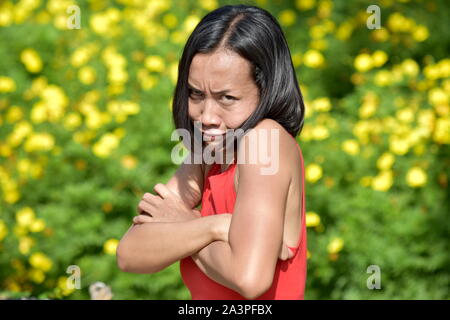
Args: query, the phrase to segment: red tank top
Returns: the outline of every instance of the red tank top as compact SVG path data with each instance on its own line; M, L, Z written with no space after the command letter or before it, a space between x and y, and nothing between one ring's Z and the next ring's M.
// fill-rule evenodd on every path
M297 243L297 247L289 247L294 254L291 259L283 261L279 259L277 263L271 288L255 300L304 300L304 294L307 270L307 235L305 219L305 198L304 165L303 156L300 147L296 141L300 153L302 172L302 189L301 238ZM221 168L220 164L214 163L210 169L205 180L202 198L201 215L205 216L224 213L233 213L236 196L234 188L234 174L236 166L236 162L228 167L226 171L220 172ZM236 292L214 281L204 274L197 266L190 256L180 260L180 272L184 283L189 290L193 300L246 300L243 296Z

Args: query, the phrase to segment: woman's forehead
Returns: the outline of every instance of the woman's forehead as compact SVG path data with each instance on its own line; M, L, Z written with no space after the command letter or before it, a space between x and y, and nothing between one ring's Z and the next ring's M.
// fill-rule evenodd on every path
M222 90L224 86L232 86L238 88L243 85L245 85L252 81L250 74L250 63L236 53L220 51L212 54L196 54L193 59L190 67L189 76L189 83L197 87L202 87L204 83L208 83L212 85L217 83L221 88L214 88Z

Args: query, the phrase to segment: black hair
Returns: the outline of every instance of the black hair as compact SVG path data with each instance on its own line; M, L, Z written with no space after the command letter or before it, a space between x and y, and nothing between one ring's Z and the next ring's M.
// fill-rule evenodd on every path
M277 20L267 11L259 7L240 4L242 5L228 5L218 8L204 16L190 35L184 48L178 67L178 78L174 93L172 109L174 122L176 129L187 129L194 137L194 126L188 114L188 102L189 98L188 81L189 70L193 57L198 53L211 53L219 49L231 50L246 59L251 63L253 79L259 90L260 95L259 104L255 110L237 129L241 129L245 132L254 127L264 118L269 118L275 120L281 125L295 138L302 130L305 110L303 99L297 80L288 45L283 32Z

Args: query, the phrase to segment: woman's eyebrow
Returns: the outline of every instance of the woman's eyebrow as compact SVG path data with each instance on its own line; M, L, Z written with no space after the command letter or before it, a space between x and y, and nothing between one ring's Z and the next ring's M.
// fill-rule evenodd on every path
M216 95L221 94L227 93L231 91L230 89L226 89L226 90L217 91L217 92L212 91L212 94ZM192 89L197 91L203 93L202 91L196 88L190 84L188 83L189 90L190 89Z

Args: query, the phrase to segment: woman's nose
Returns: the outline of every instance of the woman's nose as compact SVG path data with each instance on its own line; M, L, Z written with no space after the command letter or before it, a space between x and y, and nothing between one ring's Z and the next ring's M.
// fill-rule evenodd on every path
M210 101L210 99L206 99L204 103L204 105L201 116L201 123L205 126L213 126L220 125L220 120L217 114L216 110L216 106L214 105L214 101Z

